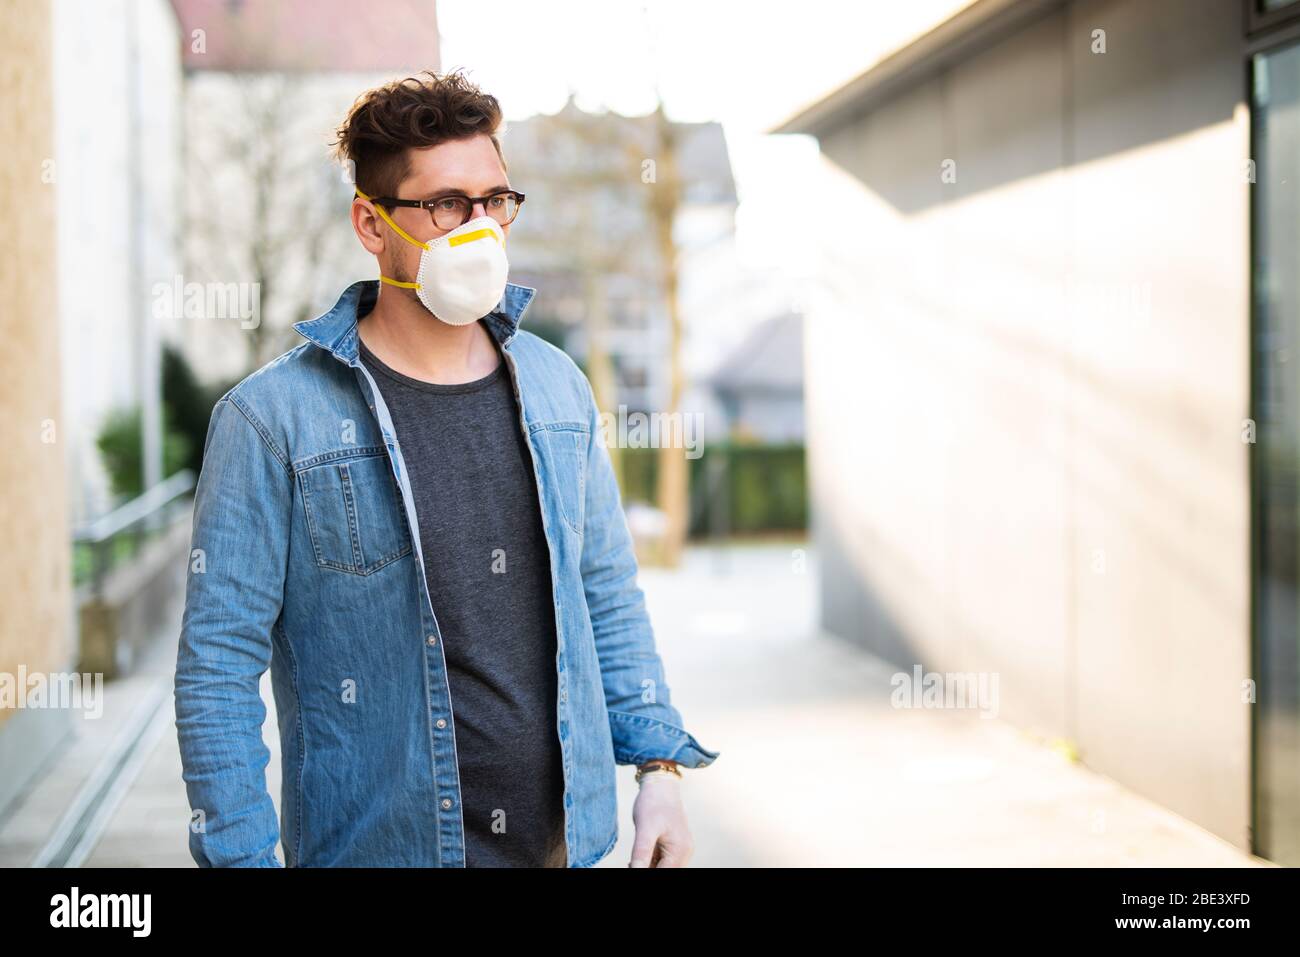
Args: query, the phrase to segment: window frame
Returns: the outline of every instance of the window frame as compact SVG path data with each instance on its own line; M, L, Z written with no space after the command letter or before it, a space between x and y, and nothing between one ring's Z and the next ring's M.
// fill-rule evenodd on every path
M1255 90L1255 63L1261 54L1277 53L1288 47L1300 46L1300 0L1273 11L1262 11L1259 0L1243 0L1243 101L1248 109L1248 156L1257 158L1258 117ZM1259 457L1259 445L1252 443L1247 446L1247 480L1249 492L1250 580L1249 592L1250 664L1251 674L1258 682L1262 675L1265 639L1259 591L1263 562L1260 482L1266 478ZM1257 348L1262 330L1257 298L1258 264L1262 253L1260 232L1261 214L1257 186L1252 182L1249 199L1248 261L1249 290L1248 333L1250 359L1248 413L1252 421L1260 421L1261 403L1268 398L1260 394L1260 372L1257 362ZM1252 853L1280 863L1272 854L1273 835L1262 833L1263 791L1261 785L1263 739L1260 710L1253 706L1250 713L1249 775L1250 783L1249 814L1249 845Z
M1242 0L1244 13L1244 30L1247 41L1247 55L1250 56L1276 46L1284 45L1300 37L1300 0L1293 0L1285 6L1272 10L1263 10L1263 0Z

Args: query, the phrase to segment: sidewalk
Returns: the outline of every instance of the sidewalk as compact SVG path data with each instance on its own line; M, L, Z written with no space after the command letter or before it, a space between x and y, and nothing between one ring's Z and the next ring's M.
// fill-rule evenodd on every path
M708 769L684 770L683 791L697 848L692 866L1249 866L1262 863L1198 827L1025 737L1007 724L968 712L902 711L889 707L889 676L895 669L816 629L816 562L810 550L805 571L797 569L795 544L722 549L692 548L681 571L644 569L641 575L674 703L698 741L721 755ZM119 730L163 683L167 693L128 783L106 800L106 822L84 856L84 866L193 866L186 844L189 815L173 723L170 675L175 659L175 636L158 647L141 676L106 687L105 722L112 716ZM80 729L77 742L0 827L0 866L27 866L112 736L113 726ZM631 809L637 793L630 766L619 766L620 836L616 847L598 867L626 867L633 840ZM262 685L269 716L263 735L272 752L267 784L278 807L280 758L268 675Z
M679 574L647 569L641 573L673 697L688 728L704 746L722 752L710 767L685 773L682 784L696 846L692 866L1243 866L1266 864L1184 819L1067 759L997 719L984 719L971 712L898 710L889 705L889 676L898 670L817 629L815 555L808 548L806 571L796 571L796 544L730 550L693 549ZM620 778L620 841L602 866L626 866L632 847L631 805L636 785Z
M7 809L0 823L0 866L9 867L72 865L171 866L193 864L183 844L189 817L176 742L171 690L182 605L179 594L165 617L176 625L155 641L130 677L103 684L102 716L91 721L74 714L73 731L35 786ZM131 832L127 825L135 818L148 823L140 832ZM120 836L123 843L116 851L105 838L108 833Z

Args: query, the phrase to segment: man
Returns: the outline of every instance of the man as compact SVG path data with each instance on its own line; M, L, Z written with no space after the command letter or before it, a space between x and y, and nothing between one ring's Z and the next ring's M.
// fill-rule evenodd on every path
M631 866L684 866L694 851L679 791L680 767L702 768L718 757L689 734L673 705L636 577L637 567L590 384L566 354L518 327L535 290L506 281L505 239L525 197L510 185L497 133L502 116L497 102L459 75L424 75L374 89L357 101L339 132L338 152L355 173L351 224L383 280L354 283L327 314L295 327L307 341L249 376L222 398L213 410L195 503L192 555L176 676L177 727L192 815L190 849L199 866L592 866L610 852L617 838L615 764L638 765ZM282 753L282 834L266 786L259 677L270 667ZM285 864L273 852L282 836Z

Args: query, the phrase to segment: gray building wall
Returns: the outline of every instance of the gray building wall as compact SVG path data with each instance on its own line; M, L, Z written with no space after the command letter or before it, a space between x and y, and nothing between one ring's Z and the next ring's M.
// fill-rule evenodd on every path
M1073 741L1085 763L1244 848L1250 847L1250 714L1241 689L1250 674L1248 458L1240 433L1249 408L1249 193L1244 168L1249 143L1240 5L1220 0L1064 3L938 73L921 77L820 137L828 179L844 188L844 231L819 230L825 273L806 325L806 394L815 537L821 550L824 625L909 669L998 672L1001 716L1032 731ZM1106 53L1092 52L1097 29L1105 30Z

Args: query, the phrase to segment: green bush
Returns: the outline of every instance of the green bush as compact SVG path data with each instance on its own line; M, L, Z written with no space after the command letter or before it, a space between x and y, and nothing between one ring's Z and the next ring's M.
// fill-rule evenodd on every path
M97 443L106 471L109 475L112 493L122 499L130 499L138 496L144 492L142 433L143 429L142 415L138 406L114 411L107 418L98 436ZM191 451L188 437L172 428L169 410L163 406L163 478L167 477L186 467Z
M180 350L165 345L161 357L161 390L164 437L163 458L163 478L187 468L199 474L210 416L215 403L234 383L223 383L210 387L201 385ZM128 500L143 493L142 417L139 407L117 409L107 417L98 437L97 444L110 479L113 494Z
M169 345L163 348L161 368L163 405L169 410L174 429L186 438L189 448L184 467L191 469L197 477L201 468L206 436L212 410L216 403L236 382L224 382L208 387L203 386L180 351Z
M689 534L693 537L709 537L717 528L727 534L805 530L809 520L804 446L800 444L763 445L735 442L708 444L699 458L689 460L690 503L691 515ZM634 501L656 502L659 449L622 448L622 494L625 502Z

